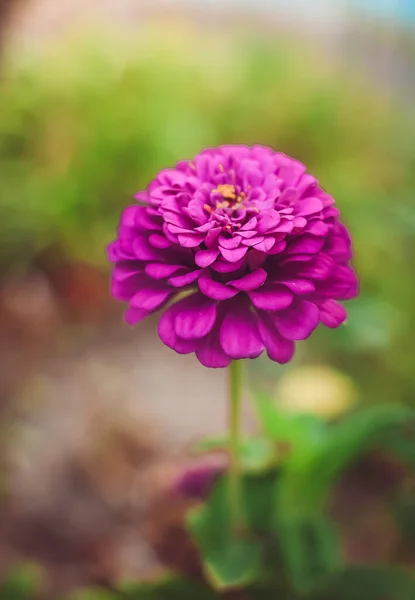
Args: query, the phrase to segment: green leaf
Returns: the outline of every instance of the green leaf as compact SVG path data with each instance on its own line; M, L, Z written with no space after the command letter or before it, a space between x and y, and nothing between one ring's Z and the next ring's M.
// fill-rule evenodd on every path
M254 539L233 536L225 523L221 531L215 526L213 513L207 514L203 508L194 510L189 516L189 527L200 547L203 557L203 561L206 575L216 589L229 589L244 586L256 580L260 573L261 559L261 549L259 543Z
M131 582L123 584L120 588L123 600L214 600L219 597L216 592L204 585L197 582L183 579L173 576L150 582Z
M260 472L268 469L276 463L276 450L275 446L269 438L259 437L254 438L248 438L241 441L239 449L239 456L241 468L244 472ZM229 445L227 438L215 438L201 441L192 447L193 451L198 452L207 452L217 450L227 452Z
M341 564L338 539L331 522L323 513L310 515L292 514L281 512L278 516L276 533L289 580L294 590L302 593L311 591L329 576L340 568Z
M282 484L286 489L288 503L302 504L309 509L314 506L318 511L324 505L330 486L339 473L358 456L362 454L372 447L382 444L382 440L396 427L404 424L413 417L413 411L405 407L391 405L366 408L358 411L331 427L328 434L306 452L296 453L289 462Z
M275 600L273 599L282 600L298 600L298 596L291 593L286 590L277 588L274 586L267 586L257 586L247 589L244 597L248 600Z
M272 470L267 473L254 475L244 475L242 482L243 497L245 504L245 511L249 527L256 533L262 534L270 531L275 513L275 496L279 483L279 470Z
M404 540L410 545L412 549L415 549L415 495L412 489L402 491L395 500L393 504L394 512L398 524L402 533Z
M276 499L276 533L280 542L281 551L293 586L300 591L310 591L326 577L340 568L340 561L337 536L329 519L324 513L326 501L333 481L348 464L371 447L380 443L386 434L394 428L405 423L412 414L409 409L393 406L387 406L361 410L329 428L327 434L321 438L318 444L314 444L293 455L287 462L280 476Z
M7 574L5 578L0 584L0 596L1 600L32 600L38 592L41 585L42 573L38 566L30 564L23 564L15 567Z
M227 476L219 480L206 504L192 511L188 517L188 527L201 552L206 575L216 589L230 589L248 585L259 578L263 564L263 545L259 538L259 534L269 531L273 512L274 488L276 484L276 472L254 476L245 476L242 481L241 490L242 500L246 522L246 532L235 533L230 525L232 521L229 509L229 481Z
M119 595L97 587L80 590L71 595L67 600L121 600L121 597Z
M383 568L372 567L374 568L356 568L346 570L336 577L317 594L313 596L313 600L351 600L413 600L415 597L415 577L407 571L387 567Z
M386 435L384 440L382 442L382 449L387 450L393 454L397 458L401 460L409 466L415 467L415 446L414 442L415 426L415 414L411 421L403 427L395 427L391 429L390 434Z
M262 428L269 437L277 442L288 445L290 452L290 459L297 454L308 452L309 448L319 444L326 434L328 429L327 424L319 418L310 414L299 414L280 410L272 398L262 391L256 390L253 395L255 404Z

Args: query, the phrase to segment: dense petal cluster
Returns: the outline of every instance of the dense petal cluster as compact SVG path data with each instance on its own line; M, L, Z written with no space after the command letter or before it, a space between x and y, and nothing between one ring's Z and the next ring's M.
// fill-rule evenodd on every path
M117 238L108 248L109 258L115 265L112 277L112 292L115 298L130 303L125 318L132 325L153 312L168 306L159 322L159 336L165 344L180 353L195 353L202 364L211 367L226 367L232 359L255 358L265 350L272 360L283 364L293 357L295 341L306 339L321 321L328 327L338 327L346 318L346 311L337 301L356 297L358 285L357 277L349 264L352 255L351 240L332 199L300 162L262 146L223 146L203 151L191 161L179 162L174 169L162 170L145 191L135 194L136 204L127 208L122 215Z

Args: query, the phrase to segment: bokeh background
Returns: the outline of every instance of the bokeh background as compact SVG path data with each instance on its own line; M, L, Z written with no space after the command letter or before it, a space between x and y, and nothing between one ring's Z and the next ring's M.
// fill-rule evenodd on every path
M157 171L208 146L224 143L265 144L302 160L336 199L354 239L356 268L361 279L361 297L349 304L349 322L338 331L321 330L299 346L295 361L283 368L262 358L249 365L249 375L290 409L336 416L352 406L387 402L412 404L415 398L415 284L413 279L415 219L415 5L412 1L186 0L0 0L0 421L2 505L0 521L0 573L21 557L39 560L50 567L53 589L60 590L114 572L119 577L149 573L157 563L139 531L147 501L188 445L203 435L218 435L226 428L225 373L203 369L192 357L176 356L157 340L155 318L131 329L123 323L122 308L109 298L109 272L104 247L113 239L120 212ZM256 427L249 409L244 422L248 430Z

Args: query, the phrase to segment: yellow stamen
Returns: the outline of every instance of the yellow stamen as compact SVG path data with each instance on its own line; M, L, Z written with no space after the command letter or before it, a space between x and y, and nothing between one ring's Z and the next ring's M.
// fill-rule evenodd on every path
M236 200L236 193L235 186L230 184L220 184L222 185L218 185L215 191L222 195L223 198L230 200Z
M259 214L260 210L256 207L250 207L251 209L252 210Z
M220 208L218 209L225 208L229 208L230 204L229 201L225 200L222 202L217 202L216 204L216 208Z
M204 210L210 214L212 214L214 211L214 209L210 206L206 204L205 203L203 207L204 209Z
M220 172L222 173L224 172L224 168L222 164L219 164L218 167Z

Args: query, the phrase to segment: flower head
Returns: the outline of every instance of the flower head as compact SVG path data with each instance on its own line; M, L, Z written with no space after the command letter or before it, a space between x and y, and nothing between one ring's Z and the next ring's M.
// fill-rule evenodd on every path
M346 318L346 311L337 301L356 297L358 286L357 276L349 265L352 254L350 234L341 222L333 200L299 161L261 146L223 146L202 151L193 161L179 162L174 169L162 170L145 191L135 194L137 203L125 209L120 222L118 237L108 248L110 261L115 263L112 278L112 292L115 298L129 303L125 321L132 324L169 305L161 317L158 330L161 340L179 353L195 353L201 363L210 367L226 367L232 359L255 358L265 350L271 359L280 363L288 362L293 357L295 341L307 338L321 321L328 327L338 327Z

